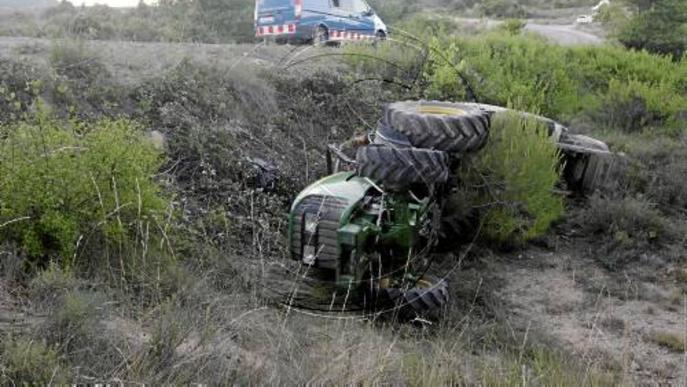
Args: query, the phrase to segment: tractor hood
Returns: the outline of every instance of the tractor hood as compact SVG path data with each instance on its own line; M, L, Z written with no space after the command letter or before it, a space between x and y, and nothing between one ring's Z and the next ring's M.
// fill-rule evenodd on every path
M342 231L342 227L348 223L349 219L365 197L368 191L374 185L368 179L359 177L352 172L342 172L324 178L312 184L301 192L294 202L289 218L289 243L294 259L307 261L311 259L317 259L307 264L315 263L319 268L330 269L335 269L340 266L342 253L341 238L351 241L355 245L360 227L355 230ZM309 223L308 218L312 219L314 213L317 223Z
M292 208L292 212L300 202L305 198L311 196L317 196L334 197L344 201L350 209L363 199L366 193L372 184L369 180L358 176L353 172L341 172L326 177L315 182L302 191L295 200Z

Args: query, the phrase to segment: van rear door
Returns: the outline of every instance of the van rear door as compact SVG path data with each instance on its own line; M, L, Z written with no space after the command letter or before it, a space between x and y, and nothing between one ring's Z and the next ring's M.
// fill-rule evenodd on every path
M256 0L255 22L257 35L270 35L295 32L295 27L300 11L296 9L296 4L301 5L303 0Z

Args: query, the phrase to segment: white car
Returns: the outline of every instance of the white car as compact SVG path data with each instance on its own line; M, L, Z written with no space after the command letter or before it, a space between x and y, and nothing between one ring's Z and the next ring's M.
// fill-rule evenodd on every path
M576 22L578 24L589 24L593 22L593 17L590 15L581 15L577 17Z

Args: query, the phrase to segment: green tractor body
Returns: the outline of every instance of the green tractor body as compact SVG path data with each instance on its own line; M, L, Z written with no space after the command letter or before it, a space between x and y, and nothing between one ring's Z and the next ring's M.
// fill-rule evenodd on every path
M357 176L354 172L340 172L324 178L314 183L301 192L295 200L290 214L289 223L290 249L293 259L328 272L339 287L346 288L363 283L368 275L374 272L389 270L409 255L409 251L419 237L418 221L426 213L429 200L417 201L404 194L394 195L384 195L380 188L369 178Z
M489 105L427 101L406 101L387 105L371 143L357 141L356 157L351 157L335 146L329 147L338 157L336 167L331 169L332 161L328 159L331 174L305 188L294 201L288 220L289 244L292 258L327 278L326 283L334 285L332 291L334 295L346 288L346 295L353 292L365 295L375 304L382 298L392 302L398 309L405 308L414 316L442 309L448 300L448 285L443 278L431 278L427 273L429 259L424 259L435 247L450 246L468 235L471 227L463 226L462 214L451 210L451 198L459 183L451 173L464 157L480 150L487 141L492 115L509 110ZM570 188L591 191L607 178L601 161L610 159L607 146L599 141L568 133L566 128L552 120L520 112L521 116L537 119L549 127L551 137L565 157L565 180ZM353 171L337 172L340 161L352 167Z

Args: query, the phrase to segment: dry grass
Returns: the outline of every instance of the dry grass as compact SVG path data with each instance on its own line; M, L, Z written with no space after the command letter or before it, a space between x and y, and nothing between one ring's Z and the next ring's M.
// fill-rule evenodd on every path
M673 352L680 353L686 352L687 345L683 336L669 332L656 331L647 335L645 338L646 341L654 343Z

